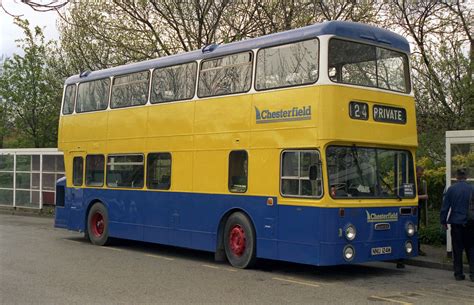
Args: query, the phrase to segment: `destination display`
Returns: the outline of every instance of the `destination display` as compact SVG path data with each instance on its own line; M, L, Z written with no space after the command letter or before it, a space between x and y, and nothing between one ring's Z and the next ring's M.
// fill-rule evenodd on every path
M373 118L375 121L384 122L403 124L407 123L406 122L406 110L402 108L400 108L378 105L374 105L373 108Z
M352 119L364 120L368 120L368 104L360 102L356 102L352 101L349 104L349 114Z

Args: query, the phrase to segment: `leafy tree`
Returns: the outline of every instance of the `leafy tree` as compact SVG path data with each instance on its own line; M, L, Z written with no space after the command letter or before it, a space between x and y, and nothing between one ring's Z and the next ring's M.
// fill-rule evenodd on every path
M12 126L11 121L7 107L8 105L5 98L3 98L0 94L0 148L3 148L5 139L8 136ZM0 78L3 73L3 64L6 59L4 55L0 56Z
M461 1L449 1L427 0L420 1L392 0L388 8L391 18L385 18L386 22L392 20L391 28L403 31L414 47L412 57L413 83L417 108L418 130L420 146L419 155L427 156L440 163L444 163L444 142L446 130L453 130L474 129L474 87L473 80L474 56L473 23L474 15L468 4Z
M18 41L25 52L23 56L15 54L4 62L3 74L0 78L0 95L5 101L5 105L13 119L14 128L18 135L18 146L51 147L56 146L58 118L61 96L61 79L47 67L47 63L50 44L45 42L42 30L38 26L31 30L28 21L16 18L15 23L23 29L25 38Z
M131 62L175 54L180 52L196 50L212 43L226 43L240 40L311 24L319 21L341 19L368 22L373 21L380 7L376 0L367 1L362 4L357 4L353 1L340 1L330 4L319 1L287 0L264 1L254 0L235 1L225 0L207 0L191 1L173 0L125 1L114 0L110 1L89 1L71 2L61 12L61 20L59 26L61 34L61 46L72 62L73 68L77 71L101 69Z

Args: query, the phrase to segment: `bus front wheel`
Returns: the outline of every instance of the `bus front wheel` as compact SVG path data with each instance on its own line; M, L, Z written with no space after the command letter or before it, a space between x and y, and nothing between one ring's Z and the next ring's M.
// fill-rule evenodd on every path
M225 225L224 236L224 245L226 256L231 265L234 267L243 269L252 267L255 263L256 259L256 246L254 229L248 217L242 213L236 212L229 217Z
M98 202L93 205L89 211L87 225L87 235L92 244L102 246L106 244L109 240L108 235L108 214L107 210L103 204Z

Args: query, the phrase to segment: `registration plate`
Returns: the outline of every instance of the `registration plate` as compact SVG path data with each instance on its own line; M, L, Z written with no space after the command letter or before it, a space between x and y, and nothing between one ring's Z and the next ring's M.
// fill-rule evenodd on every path
M371 249L371 254L373 255L377 255L390 254L392 249L390 248L392 247L376 247Z

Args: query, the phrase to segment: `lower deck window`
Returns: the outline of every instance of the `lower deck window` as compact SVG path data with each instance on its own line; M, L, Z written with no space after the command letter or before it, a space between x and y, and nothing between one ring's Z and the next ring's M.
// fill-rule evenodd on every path
M147 187L150 189L155 189L166 190L170 189L171 183L171 153L148 153L147 170Z
M248 165L248 155L246 151L232 151L229 156L229 168L228 187L230 192L244 193L247 189Z
M294 197L318 197L322 196L321 162L320 161L319 152L315 150L289 150L283 152L282 156L281 177L281 192L283 196Z
M143 155L109 155L107 161L107 186L112 187L138 188L142 188L144 184L144 159Z
M104 176L104 155L88 155L86 158L86 186L103 186Z
M74 157L73 162L73 185L76 186L82 186L83 180L83 158L81 157Z

